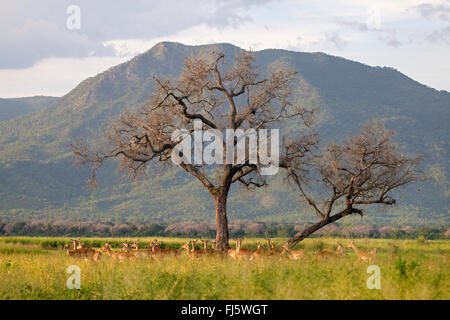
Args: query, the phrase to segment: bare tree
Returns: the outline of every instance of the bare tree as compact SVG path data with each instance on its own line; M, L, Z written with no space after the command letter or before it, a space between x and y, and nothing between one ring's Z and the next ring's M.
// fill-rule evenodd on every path
M365 126L360 134L347 139L342 145L331 143L318 154L311 154L307 157L293 159L289 166L287 178L297 187L301 196L319 218L318 222L307 227L292 237L289 241L290 245L302 240L321 228L346 216L356 214L363 216L365 207L375 204L390 206L397 202L391 193L396 189L415 181L419 181L425 178L418 168L420 156L404 156L392 142L394 132L386 129L384 125L377 121L371 121Z
M148 163L152 161L169 162L178 143L172 140L172 136L178 129L183 128L192 136L194 131L194 120L201 120L206 129L222 130L229 129L269 129L289 119L299 119L307 128L311 121L312 111L293 102L290 85L296 74L289 70L270 70L268 77L263 78L258 74L252 53L243 51L235 56L235 60L227 69L224 53L214 53L208 57L193 57L186 60L180 77L176 81L156 78L156 88L152 99L137 113L125 113L106 135L107 143L103 151L93 152L80 140L72 146L79 165L92 164L92 175L89 181L94 187L96 172L106 159L119 157L121 161L121 168L135 177L142 173ZM257 188L266 185L265 177L261 173L261 165L250 162L248 149L244 159L231 164L226 161L221 165L215 165L207 168L202 164L183 161L179 164L184 170L199 180L213 198L215 206L216 232L216 249L225 250L229 248L228 239L227 200L231 185L237 182L247 187ZM298 142L280 147L284 162L281 167L286 167L296 157L303 156L315 142L314 135L306 134ZM231 146L222 140L224 159L231 157L236 160L237 139ZM184 154L176 154L182 158Z

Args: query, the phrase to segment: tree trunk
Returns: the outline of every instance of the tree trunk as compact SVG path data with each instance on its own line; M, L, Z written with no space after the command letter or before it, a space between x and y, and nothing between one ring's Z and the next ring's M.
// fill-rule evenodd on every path
M229 245L229 239L228 224L226 212L228 190L222 191L214 198L215 202L216 218L216 231L215 250L226 251L230 248Z
M306 228L300 232L296 234L291 238L288 240L288 244L291 245L301 241L307 237L323 227L340 219L348 215L355 213L362 214L362 211L358 209L354 208L348 208L334 215L324 219L315 224L312 225Z

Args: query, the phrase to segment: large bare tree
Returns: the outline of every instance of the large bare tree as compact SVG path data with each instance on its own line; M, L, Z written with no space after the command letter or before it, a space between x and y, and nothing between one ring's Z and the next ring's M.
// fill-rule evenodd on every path
M420 156L412 156L404 155L391 140L395 132L387 129L381 122L373 120L365 126L360 134L349 138L342 144L331 143L320 152L312 153L305 157L293 158L288 165L287 177L299 191L302 198L313 210L319 221L300 231L289 240L290 245L302 240L321 228L346 216L357 214L363 216L365 208L373 204L389 206L396 204L392 191L416 181L425 179L418 167Z
M169 162L179 142L172 140L172 135L181 127L190 135L194 135L194 122L201 119L204 129L219 130L231 129L238 130L280 128L283 122L294 119L299 127L303 123L307 129L311 121L312 110L294 102L291 85L296 76L295 71L283 69L270 70L264 78L258 73L252 52L242 51L234 57L232 63L228 67L223 53L213 53L209 56L199 56L186 59L181 75L175 80L156 78L156 88L151 100L138 113L125 113L106 134L107 142L102 151L93 152L80 140L72 145L79 165L91 164L92 168L91 185L95 185L96 172L107 158L121 158L121 168L135 177L144 171L146 165L152 161ZM261 173L262 164L249 161L250 152L247 148L244 159L230 163L226 161L221 165L211 165L207 167L203 164L183 161L179 164L185 171L200 181L213 198L215 206L216 232L216 249L225 250L229 248L228 238L227 201L230 189L233 183L239 183L247 187L257 188L266 184L266 179ZM281 144L280 150L283 161L280 165L285 168L294 163L294 159L305 155L315 142L314 135L306 133L294 143ZM237 138L230 146L223 140L223 158L231 157L236 161ZM178 154L181 158L186 155Z

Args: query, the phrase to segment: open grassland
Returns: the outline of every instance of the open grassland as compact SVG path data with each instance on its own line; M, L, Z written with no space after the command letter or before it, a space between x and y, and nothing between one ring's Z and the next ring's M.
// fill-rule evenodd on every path
M358 262L354 251L346 246L351 240L333 238L307 239L297 246L306 251L302 260L292 261L277 254L252 261L244 259L240 261L220 256L209 256L193 259L184 252L177 257L141 258L123 262L114 261L104 252L99 262L89 261L69 257L61 248L69 240L64 238L41 238L13 237L0 239L0 299L450 299L450 266L447 258L450 253L450 241L358 239L354 241L361 250L378 248L376 262ZM66 268L74 264L82 268L81 290L70 290L65 287L68 276ZM367 267L371 264L379 265L381 272L381 289L369 290L366 285L368 276ZM113 248L120 248L124 239L85 238L80 240L85 244L97 248L110 241ZM320 260L313 253L322 249L335 249L339 242L345 246L345 254ZM189 239L160 238L167 247L178 248ZM264 243L263 239L245 239L243 248L255 250L257 241ZM274 239L277 248L285 239ZM154 238L141 239L141 243L146 244Z

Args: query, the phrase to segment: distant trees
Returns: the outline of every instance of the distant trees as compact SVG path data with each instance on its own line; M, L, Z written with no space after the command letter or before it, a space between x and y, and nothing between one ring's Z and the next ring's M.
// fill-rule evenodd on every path
M364 127L360 134L349 138L342 144L331 143L318 153L312 153L307 157L293 159L294 163L289 166L287 179L294 184L303 200L307 203L318 218L318 222L309 226L296 234L288 241L292 244L300 241L329 224L337 221L346 216L357 214L363 216L365 208L371 205L379 205L390 206L396 203L393 191L410 183L424 179L423 175L418 168L420 157L403 155L392 142L394 132L386 129L380 122L372 121Z
M94 236L103 237L160 237L164 236L171 237L211 238L215 237L215 224L206 222L182 222L170 224L158 223L139 224L129 223L101 223L93 221L74 222L67 220L59 220L51 222L43 220L34 220L25 222L0 223L0 236L43 236L90 237ZM441 239L450 237L450 229L446 227L416 227L408 226L404 227L380 226L365 224L350 226L343 226L339 224L329 224L310 235L316 237L348 237L361 238L365 237L376 238L409 239L416 239L420 237L427 239ZM256 222L245 220L237 220L230 223L230 237L257 237L261 238L290 237L314 224L308 223L301 225L289 224Z
M201 235L207 237L211 237L215 235L215 225L211 223L201 222L202 223L190 222L178 222L180 223L175 223L168 226L164 229L164 233L172 235L183 235L196 236Z

